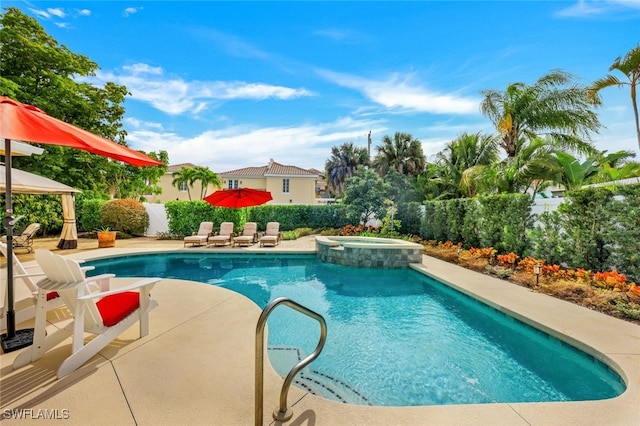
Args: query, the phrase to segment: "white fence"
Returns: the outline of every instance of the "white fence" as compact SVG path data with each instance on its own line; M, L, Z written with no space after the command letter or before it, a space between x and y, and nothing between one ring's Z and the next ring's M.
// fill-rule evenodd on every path
M167 214L163 204L157 204L143 203L149 216L149 225L145 233L146 235L150 236L154 236L160 233L165 233L169 231L169 227Z

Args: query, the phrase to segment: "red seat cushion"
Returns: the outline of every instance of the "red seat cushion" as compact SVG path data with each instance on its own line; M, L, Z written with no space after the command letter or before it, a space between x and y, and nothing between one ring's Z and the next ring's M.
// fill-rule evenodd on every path
M59 295L56 291L52 291L52 292L47 293L46 298L47 301L49 301L59 297Z
M139 307L139 292L125 292L107 296L96 303L97 308L103 320L104 325L110 327L118 323L129 315Z

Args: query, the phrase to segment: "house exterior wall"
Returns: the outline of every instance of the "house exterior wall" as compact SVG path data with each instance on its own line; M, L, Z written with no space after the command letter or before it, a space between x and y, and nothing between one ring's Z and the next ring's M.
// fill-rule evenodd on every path
M271 192L273 199L270 203L275 204L315 204L315 178L303 177L297 177L280 176L276 177L267 177L267 191ZM283 179L289 179L289 192L284 194L283 190Z
M163 189L161 194L147 196L148 203L163 203L167 201L172 201L176 200L185 201L189 201L189 193L186 191L180 191L180 189L172 185L173 178L171 174L166 174L161 177L158 185ZM202 186L200 182L196 182L193 186L190 187L191 199L196 200L200 199L200 194ZM205 196L210 194L218 189L211 185L208 186Z
M261 190L265 190L266 186L266 180L263 178L252 178L237 176L226 176L223 178L221 178L223 183L222 185L222 189L229 189L228 182L230 180L238 180L238 188L249 188Z

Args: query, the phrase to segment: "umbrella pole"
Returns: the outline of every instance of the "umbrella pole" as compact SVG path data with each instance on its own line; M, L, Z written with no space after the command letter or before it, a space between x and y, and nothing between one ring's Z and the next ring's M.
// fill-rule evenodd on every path
M0 335L1 345L4 353L6 353L23 348L32 344L33 340L33 329L15 331L15 324L14 293L13 284L14 278L13 271L14 267L13 256L13 229L15 225L15 220L13 216L11 186L11 170L12 166L11 151L11 140L7 138L5 142L6 196L5 201L6 214L3 220L3 224L7 232L7 304L8 308L6 321L7 325L7 333Z

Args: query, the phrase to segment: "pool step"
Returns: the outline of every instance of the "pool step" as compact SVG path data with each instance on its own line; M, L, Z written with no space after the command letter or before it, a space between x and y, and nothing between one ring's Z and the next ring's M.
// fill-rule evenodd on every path
M299 387L312 394L336 401L346 403L361 405L373 405L369 398L360 391L342 379L331 375L313 368L312 365L303 369L294 379L294 384ZM306 357L304 351L299 348L290 346L268 346L269 358L274 368L280 375L284 377L294 365Z

